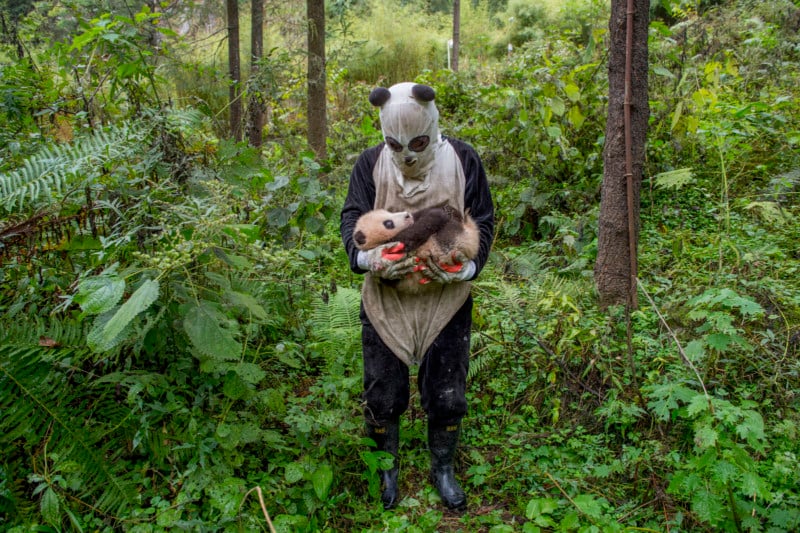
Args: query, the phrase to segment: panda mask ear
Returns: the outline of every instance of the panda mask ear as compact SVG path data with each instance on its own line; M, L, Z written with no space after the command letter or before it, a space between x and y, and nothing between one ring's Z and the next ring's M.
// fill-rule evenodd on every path
M435 98L435 93L434 89L426 85L416 84L411 88L412 96L416 99L425 102L432 102Z
M415 100L426 103L431 102L435 99L435 90L429 86L420 84L416 84L411 89L411 94ZM370 103L376 107L381 107L393 96L388 88L378 87L372 90L368 98Z
M391 94L389 90L383 87L377 87L371 91L369 97L369 101L373 106L377 107L381 107L391 98Z

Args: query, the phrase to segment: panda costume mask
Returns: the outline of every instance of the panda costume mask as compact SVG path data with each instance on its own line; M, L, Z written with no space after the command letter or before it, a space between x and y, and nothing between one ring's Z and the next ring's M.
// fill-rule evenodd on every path
M439 114L434 101L435 93L431 87L407 82L395 85L388 89L381 87L374 89L370 95L369 100L373 105L380 108L380 120L387 151L391 150L391 157L395 170L395 181L402 185L405 193L418 192L427 188L418 182L425 182L436 160L436 153L442 143L438 122ZM417 183L406 183L408 179Z

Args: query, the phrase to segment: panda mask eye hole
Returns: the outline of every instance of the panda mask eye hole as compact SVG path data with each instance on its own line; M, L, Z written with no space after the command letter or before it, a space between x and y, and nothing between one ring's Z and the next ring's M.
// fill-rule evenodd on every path
M403 150L403 146L400 142L395 139L391 137L386 137L385 141L386 143L392 151L396 152L400 152Z
M387 220L383 222L383 224L385 228L390 230L395 228L395 226L394 222L390 220Z
M421 152L426 149L430 142L430 137L426 135L421 135L411 139L407 145L409 150L413 152ZM399 153L403 151L404 146L395 138L388 136L384 139L386 143L392 151Z
M424 135L413 138L409 141L408 146L410 150L416 152L420 152L424 150L428 146L430 139L428 135Z

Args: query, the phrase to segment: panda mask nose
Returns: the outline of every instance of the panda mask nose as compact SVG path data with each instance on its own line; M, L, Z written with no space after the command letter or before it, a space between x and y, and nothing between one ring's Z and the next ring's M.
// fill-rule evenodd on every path
M417 158L418 157L409 155L404 158L404 163L408 166L412 166L417 163Z

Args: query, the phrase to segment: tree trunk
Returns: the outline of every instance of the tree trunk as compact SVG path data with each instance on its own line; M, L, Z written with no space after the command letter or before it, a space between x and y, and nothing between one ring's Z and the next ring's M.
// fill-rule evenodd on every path
M263 55L263 34L264 0L251 0L251 68L249 88L248 115L248 137L250 146L260 147L263 140L262 136L265 112L265 103L258 77L259 71L259 63Z
M240 72L239 33L239 24L238 5L237 0L226 0L226 6L228 29L228 54L230 83L229 94L230 132L231 136L237 141L242 141L242 104L240 96L240 88L241 76Z
M325 7L324 0L307 0L308 46L307 76L308 102L307 110L308 118L308 128L307 137L308 143L316 155L317 159L322 160L327 158L326 147L327 126L326 109L326 82L325 59Z
M648 60L648 32L649 0L612 0L610 21L609 98L604 152L604 171L598 227L598 253L594 274L601 306L624 304L633 308L637 307L636 289L637 263L636 246L639 230L639 198L645 152L644 152L649 112L647 86ZM632 7L632 34L627 33L629 17L628 4ZM630 75L626 84L626 70ZM628 59L626 48L631 53Z
M453 0L453 36L452 59L451 68L454 72L458 72L459 68L460 31L460 0Z

